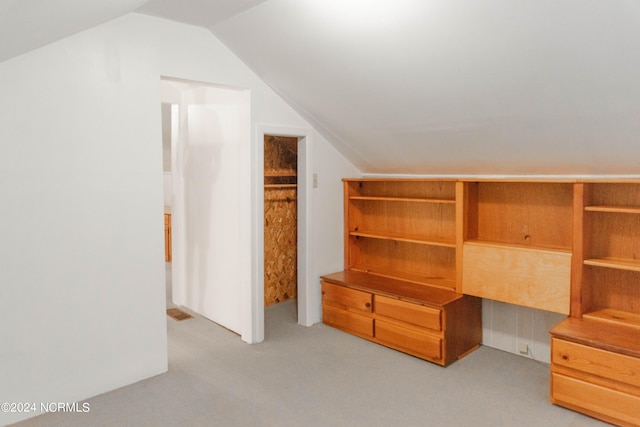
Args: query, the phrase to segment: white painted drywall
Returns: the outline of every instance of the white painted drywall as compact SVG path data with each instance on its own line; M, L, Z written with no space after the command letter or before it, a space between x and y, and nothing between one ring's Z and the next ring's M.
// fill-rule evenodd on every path
M163 191L158 82L157 46L148 36L149 28L128 17L104 25L0 64L0 219L0 401L18 402L74 402L167 371L167 354L162 223ZM35 414L31 413L0 413L0 426Z
M255 181L255 174L260 172L255 166L251 169L251 154L262 141L256 134L256 126L274 126L284 128L299 128L304 132L311 126L302 118L207 30L150 17L139 15L139 20L153 22L161 36L161 68L163 76L230 87L249 89L251 98L251 143L241 155L243 171L237 176ZM320 236L321 242L341 242L343 237L341 220L336 220L342 216L342 188L340 178L347 176L359 176L359 172L321 136L312 130L313 148L311 170L318 169L321 185L310 193L313 219L308 235L312 239L308 243L313 251L313 265L308 266L308 276L313 282L307 284L311 298L308 317L313 322L321 321L320 308L321 299L318 275L343 269L343 245L320 246L312 240L314 236ZM251 259L251 268L237 271L237 279L234 283L240 293L242 319L241 332L243 340L258 343L261 339L260 328L256 321L256 313L260 311L255 298L257 291L251 278L257 268L255 258L252 254L251 214L257 203L257 196L250 197L250 186L228 201L229 206L237 206L237 214L241 216L243 225L239 231L240 252L247 260ZM180 90L165 93L163 101L173 102ZM315 159L316 153L320 153L319 159ZM335 227L337 221L340 225Z
M251 102L251 142L238 147L239 192L225 196L226 215L237 217L240 230L225 237L241 259L235 264L235 279L226 285L240 296L240 327L244 340L253 342L251 219L251 145L255 143L255 127L260 124L307 128L311 127L207 30L134 13L0 64L0 189L0 230L2 267L0 271L0 340L0 399L8 401L78 401L160 373L167 369L163 227L163 169L161 141L160 76L169 76L250 90ZM335 221L342 208L340 176L357 176L358 172L319 135L314 134L314 150L318 159L311 167L319 171L319 189L311 195L314 221L310 231L324 247L315 242L313 250L320 262L310 267L319 274L342 268L342 236L342 227ZM0 414L0 425L17 421L34 414ZM319 281L312 282L318 321L320 302Z
M551 328L565 319L565 315L484 299L483 304L483 345L495 348L546 363L550 363L550 339L549 332ZM528 348L527 352L521 354L520 347L523 343Z
M239 199L250 196L247 190L250 174L249 166L242 164L242 146L250 146L249 92L245 90L226 89L207 86L196 86L182 91L182 101L180 105L179 142L177 147L175 173L183 185L175 187L176 195L173 206L177 214L172 225L173 237L183 243L173 264L183 274L174 281L175 292L174 303L184 306L242 335L240 288L242 284L238 271L251 271L251 258L240 252L241 242L238 237L246 226L238 212Z

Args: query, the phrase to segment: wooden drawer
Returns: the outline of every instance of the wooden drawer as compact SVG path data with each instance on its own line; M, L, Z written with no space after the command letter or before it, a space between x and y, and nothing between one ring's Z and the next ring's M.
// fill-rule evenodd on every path
M375 298L374 310L376 314L382 315L415 325L437 331L441 331L441 310L417 304L401 301L397 299L376 295Z
M397 349L421 357L425 357L431 359L442 359L442 341L440 337L416 330L402 327L376 319L375 324L375 339L381 343Z
M578 370L587 373L603 377L635 386L640 387L640 359L625 355L615 353L555 338L552 338L552 351L551 360L553 364Z
M640 425L640 397L574 378L553 372L551 378L552 390L552 402L556 403L605 420L628 425Z
M323 301L330 301L344 306L361 310L368 312L372 312L372 294L365 292L352 289L342 286L336 285L322 281L322 295Z
M368 317L333 306L329 304L323 304L323 323L356 334L371 337L373 336L373 318Z

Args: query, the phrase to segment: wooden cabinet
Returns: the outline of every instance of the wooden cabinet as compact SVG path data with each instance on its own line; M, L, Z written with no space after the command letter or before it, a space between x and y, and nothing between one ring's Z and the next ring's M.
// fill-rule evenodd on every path
M605 321L586 316L582 318L571 317L552 329L551 381L551 402L618 425L629 426L640 426L640 324L633 325L620 325L612 321Z
M571 280L573 200L573 182L466 182L466 202L463 259L464 257L462 293L564 314L569 314Z
M481 339L481 301L477 298L465 296L446 289L429 286L422 286L409 282L356 271L343 271L322 277L323 309L323 323L386 346L444 366L448 365L479 346Z
M165 262L171 262L172 258L172 253L171 220L171 216L170 212L167 212L167 208L165 208L164 219L164 228L165 250Z
M461 232L463 183L451 180L359 179L344 179L345 235L345 271L322 277L323 299L323 322L327 324L381 344L445 366L477 347L481 342L481 299L461 294Z
M571 304L571 317L552 329L551 398L552 402L619 425L640 425L640 182L576 182L574 194L574 226Z

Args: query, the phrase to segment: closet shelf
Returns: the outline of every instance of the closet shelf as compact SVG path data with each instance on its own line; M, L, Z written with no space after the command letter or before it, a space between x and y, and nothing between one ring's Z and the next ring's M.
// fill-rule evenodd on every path
M296 188L297 186L297 184L265 184L264 187L265 189L269 189L288 188Z
M267 177L295 177L297 176L297 172L293 171L291 172L264 172L264 176Z

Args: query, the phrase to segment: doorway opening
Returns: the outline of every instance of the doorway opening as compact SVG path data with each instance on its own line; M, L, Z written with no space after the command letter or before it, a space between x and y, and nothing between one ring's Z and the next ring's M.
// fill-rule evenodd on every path
M297 299L297 224L298 196L297 185L298 137L291 137L264 135L264 303L265 307Z

